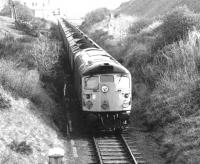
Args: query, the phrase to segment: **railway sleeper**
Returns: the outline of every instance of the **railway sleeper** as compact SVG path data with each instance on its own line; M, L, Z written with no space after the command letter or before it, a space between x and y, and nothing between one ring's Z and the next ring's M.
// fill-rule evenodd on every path
M107 161L103 161L104 164L131 164L130 161L126 160L117 160L115 161L109 160Z
M105 141L107 142L101 141L100 140L99 145L122 145L120 143L116 142L109 142Z
M117 156L122 156L126 154L123 152L114 152L116 153L108 152L101 152L101 155L104 156L108 156L112 155Z
M120 150L114 149L116 150L105 148L101 149L101 152L104 152L102 151L107 152L124 152L124 150Z
M123 146L121 145L99 145L99 148L115 148L113 149L117 148L121 148L122 150Z
M128 157L126 156L116 156L118 157L114 156L102 156L102 159L105 160L127 160Z

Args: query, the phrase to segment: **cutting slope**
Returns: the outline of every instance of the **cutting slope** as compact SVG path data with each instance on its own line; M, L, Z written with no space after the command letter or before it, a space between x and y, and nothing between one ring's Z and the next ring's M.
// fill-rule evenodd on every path
M179 6L183 6L185 5L191 10L195 12L200 12L200 1L198 0L131 0L131 1L124 3L118 8L115 10L116 14L118 14L123 13L123 14L139 16L146 17L154 17L160 15L162 15L166 13Z
M48 152L51 147L60 147L65 148L64 140L59 137L61 134L59 130L55 125L54 122L58 120L63 122L58 112L61 112L61 106L58 101L56 103L57 94L54 83L53 85L54 77L59 83L60 81L54 75L58 74L63 77L61 73L58 69L63 70L60 65L58 58L60 57L61 43L57 40L52 40L44 36L32 37L26 33L15 28L14 20L4 17L0 17L0 95L0 164L33 164L40 163L45 164L48 160ZM40 67L42 63L50 68L48 69L44 69ZM48 70L49 75L45 74L45 70ZM53 65L52 61L55 62ZM62 112L63 117L65 116Z

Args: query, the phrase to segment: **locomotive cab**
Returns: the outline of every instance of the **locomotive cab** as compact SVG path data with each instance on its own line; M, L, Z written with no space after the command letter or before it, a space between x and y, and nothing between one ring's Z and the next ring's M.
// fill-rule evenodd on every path
M99 74L101 75L97 75L87 76L82 78L82 97L83 109L84 111L97 112L112 112L127 111L127 113L129 113L131 109L131 79L129 75L127 74Z

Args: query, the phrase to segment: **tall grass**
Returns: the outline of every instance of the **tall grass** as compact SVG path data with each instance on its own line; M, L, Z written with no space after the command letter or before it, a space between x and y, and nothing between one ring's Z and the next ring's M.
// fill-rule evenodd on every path
M191 11L185 6L181 7L178 7L174 9L163 17L163 22L159 28L157 38L152 46L152 51L156 51L163 48L164 47L169 44L171 44L180 40L184 40L184 39L188 38L188 31L193 30L193 27L199 27L199 15L197 14L195 14Z
M6 60L4 59L0 59L0 85L1 85L7 88L16 92L20 95L24 97L32 98L40 93L40 85L39 72L36 70L29 70L25 68L17 68L17 63L16 63L13 61Z
M199 32L195 31L189 33L189 38L185 41L180 41L164 48L164 50L155 56L154 60L152 64L156 68L159 75L159 79L156 83L156 87L153 92L150 98L151 100L149 106L145 110L145 114L147 117L146 121L150 124L157 124L159 121L162 126L169 123L169 119L173 119L177 117L182 115L182 112L179 113L181 108L178 104L183 100L181 99L192 91L196 89L198 80L200 79L199 72L200 47L199 46L200 37ZM189 101L185 101L186 105ZM161 113L162 117L159 115ZM176 111L177 108L179 111ZM168 112L168 114L165 113Z
M199 101L199 83L200 79L199 70L200 48L199 44L200 40L200 33L197 31L191 31L189 35L188 39L184 41L180 41L164 48L164 50L157 55L153 63L153 64L157 66L160 71L160 80L156 84L155 88L149 97L147 101L143 101L143 106L140 108L144 122L143 122L147 127L155 129L161 127L164 132L162 137L161 144L163 148L163 155L169 163L194 163L198 159L197 152L195 146L192 146L193 142L197 142L196 138L199 134L198 129L199 127L198 122L200 102ZM187 127L194 127L196 132L189 134L190 128ZM189 144L192 147L188 147Z

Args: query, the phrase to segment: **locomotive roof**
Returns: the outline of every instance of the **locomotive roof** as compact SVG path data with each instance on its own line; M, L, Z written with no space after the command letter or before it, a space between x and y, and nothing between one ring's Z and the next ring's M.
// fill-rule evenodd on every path
M81 74L86 75L102 73L129 73L129 71L106 52L104 50L96 48L89 48L80 52L75 55L75 61L78 57L80 59L79 72L80 70Z
M63 25L64 29L63 28L66 37L74 55L73 57L76 64L80 73L80 74L85 75L97 74L108 73L128 73L130 72L115 59L105 51L103 49L87 36L83 33L77 28L70 24L65 20L61 18L61 24Z

